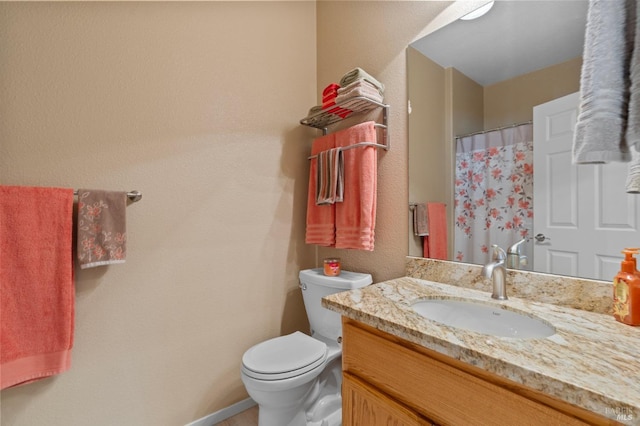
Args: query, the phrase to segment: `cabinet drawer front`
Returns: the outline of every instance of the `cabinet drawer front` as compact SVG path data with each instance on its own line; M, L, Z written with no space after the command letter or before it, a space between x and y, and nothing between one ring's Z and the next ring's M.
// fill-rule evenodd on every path
M343 424L346 426L354 426L358 425L367 426L431 426L432 423L422 418L419 414L392 400L385 395L353 376L345 372L344 376L342 390L343 402Z
M343 323L343 370L361 378L403 404L442 425L477 425L481 426L494 425L554 425L565 426L586 424L579 420L470 374L397 343L386 339L354 325L350 320Z

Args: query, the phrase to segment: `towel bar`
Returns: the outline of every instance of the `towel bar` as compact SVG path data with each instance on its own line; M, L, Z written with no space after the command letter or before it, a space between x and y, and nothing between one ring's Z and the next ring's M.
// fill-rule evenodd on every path
M127 191L127 196L132 202L136 202L140 200L142 197L141 191L133 190L128 192ZM74 195L78 196L78 190L74 190Z
M340 149L343 151L358 147L367 146L371 146L379 148L387 149L389 148L385 145L379 144L371 142L360 142ZM315 158L317 158L317 155L313 155L308 157L309 160Z

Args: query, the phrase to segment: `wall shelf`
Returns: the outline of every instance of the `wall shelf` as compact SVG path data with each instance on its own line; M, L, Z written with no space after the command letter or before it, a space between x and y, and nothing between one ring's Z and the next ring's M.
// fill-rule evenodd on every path
M362 96L356 96L331 106L330 110L337 108L343 108L353 111L346 117L342 117L326 110L322 110L312 114L300 120L300 124L322 130L324 135L328 133L328 126L363 113L371 111L377 108L382 108L382 123L377 123L376 127L381 128L383 133L383 138L385 142L382 146L385 150L389 150L390 142L388 127L388 114L390 106L372 99Z

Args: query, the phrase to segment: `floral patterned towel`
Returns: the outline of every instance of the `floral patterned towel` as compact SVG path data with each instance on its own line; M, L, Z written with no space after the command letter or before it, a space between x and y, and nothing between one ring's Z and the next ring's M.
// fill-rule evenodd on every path
M126 192L120 192L80 189L78 193L78 220L77 251L81 269L91 268L91 267L121 263L125 263L126 253L126 204L127 196Z

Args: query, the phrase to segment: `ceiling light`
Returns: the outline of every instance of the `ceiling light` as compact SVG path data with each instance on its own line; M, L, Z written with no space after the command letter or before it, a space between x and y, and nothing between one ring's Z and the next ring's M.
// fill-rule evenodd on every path
M472 20L480 17L487 13L493 6L494 5L494 1L490 1L490 2L467 14L460 18L462 20Z

